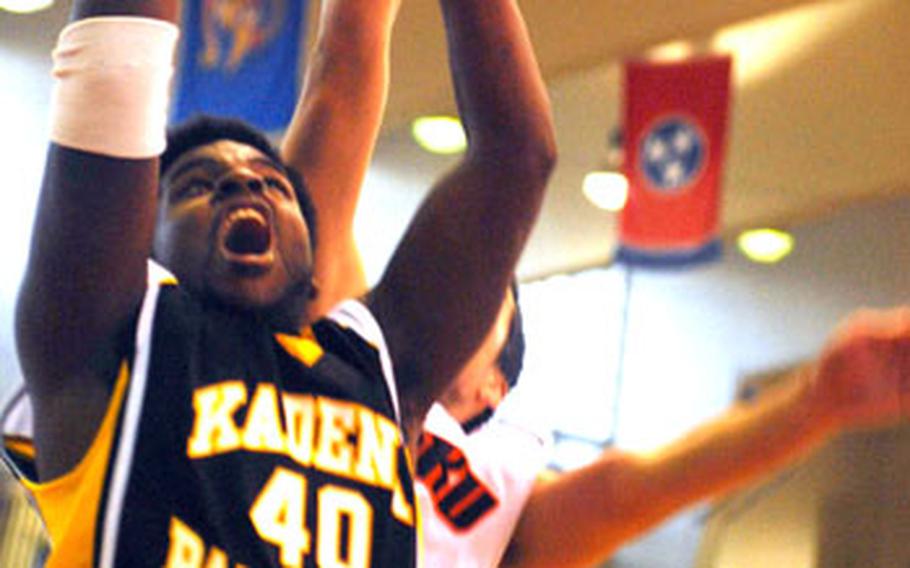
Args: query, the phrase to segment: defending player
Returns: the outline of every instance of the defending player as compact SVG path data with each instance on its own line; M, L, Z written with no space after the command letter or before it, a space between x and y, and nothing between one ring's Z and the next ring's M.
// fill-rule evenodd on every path
M417 460L418 492L425 506L424 550L428 566L586 566L606 558L617 548L685 506L754 481L803 456L843 430L895 422L910 415L910 370L907 357L910 346L910 313L905 309L854 314L833 336L817 362L801 371L784 387L747 406L740 406L653 454L642 455L610 450L596 463L561 476L541 475L544 461L539 441L528 433L494 420L485 428L471 429L496 407L517 379L521 349L520 318L515 318L512 295L508 295L485 341L428 415ZM342 287L323 286L323 295L339 298L358 294L366 287L353 239L340 240L340 232L325 237L336 242L338 254L331 257L334 282ZM322 196L328 206L319 212L333 224L350 227L359 189L351 186L352 192Z
M856 312L833 333L820 356L781 385L750 404L742 404L648 455L609 449L595 463L563 474L542 471L539 445L531 435L493 417L488 426L474 430L467 427L496 407L514 383L493 353L511 352L519 341L510 326L511 307L506 303L484 346L451 387L431 411L424 427L429 438L443 440L448 454L441 460L422 446L416 472L424 486L417 491L434 516L424 514L426 557L441 566L591 566L608 558L616 549L685 507L745 485L805 457L837 435L852 430L893 425L910 418L910 308ZM465 486L474 484L472 495L466 497Z
M471 152L436 187L418 212L380 283L360 302L347 302L331 318L308 325L304 309L314 296L310 239L313 223L301 184L261 139L240 126L219 122L199 123L172 140L158 173L165 96L174 41L174 2L86 1L76 3L76 23L63 33L57 55L56 116L30 258L18 306L17 336L23 370L35 409L38 485L32 485L55 544L51 565L409 566L414 560L411 490L396 417L413 442L428 405L482 339L496 312L512 270L538 210L553 154L548 105L528 43L501 19L501 1L446 1L452 62L460 109L471 138ZM147 285L146 260L150 252L180 280ZM128 16L111 21L98 16ZM160 180L160 205L154 206Z

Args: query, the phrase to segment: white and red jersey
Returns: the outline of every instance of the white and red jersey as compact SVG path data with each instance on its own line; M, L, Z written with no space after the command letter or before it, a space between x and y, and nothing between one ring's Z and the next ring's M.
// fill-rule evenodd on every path
M546 464L546 445L542 437L520 427L494 418L477 431L467 435L459 424L440 404L435 404L428 413L419 447L416 465L416 491L420 509L421 526L422 564L428 568L448 567L457 568L498 567L536 479Z

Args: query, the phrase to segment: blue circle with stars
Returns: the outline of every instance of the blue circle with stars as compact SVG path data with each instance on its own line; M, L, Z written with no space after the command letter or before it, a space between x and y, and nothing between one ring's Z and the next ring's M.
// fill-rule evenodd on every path
M649 184L655 189L667 193L673 193L691 184L700 173L703 167L707 153L707 141L699 128L686 117L674 116L658 121L645 135L641 144L639 157L641 170Z

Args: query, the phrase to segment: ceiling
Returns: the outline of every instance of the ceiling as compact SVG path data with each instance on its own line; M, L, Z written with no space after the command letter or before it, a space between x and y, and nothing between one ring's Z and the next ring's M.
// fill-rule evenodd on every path
M790 226L851 202L910 190L910 162L901 150L910 147L910 94L910 3L903 0L848 0L821 2L790 0L704 0L680 2L657 0L521 0L553 104L560 158L543 214L519 270L524 278L609 262L615 246L615 215L592 208L579 190L585 173L606 163L608 132L617 125L622 59L646 55L654 46L684 39L694 54L720 48L735 53L735 83L722 208L723 233L758 224ZM408 133L408 121L421 114L453 111L446 66L441 20L435 0L404 0L393 46L393 77L386 123L366 190L357 228L370 272L377 273L430 181L451 164L453 159L427 155L415 147ZM0 14L0 48L10 49L36 65L45 65L54 36L66 18L67 5L59 3L54 9L32 17Z
M736 77L722 208L722 227L726 234L756 224L790 225L817 216L845 203L910 190L910 163L899 150L910 145L910 36L910 2L899 0L864 0L817 2L608 0L526 0L521 2L554 105L560 159L544 212L520 269L527 277L609 261L615 246L615 215L592 208L580 191L585 173L606 163L608 130L618 125L621 62L667 41L688 40L697 54L708 49L720 29L726 32L717 40L734 49ZM439 161L407 150L406 121L417 114L453 109L449 82L438 61L445 57L435 1L405 0L393 48L393 81L387 118L388 130L380 148L379 161L402 159L397 167L438 172Z
M705 52L718 42L735 56L735 83L722 208L722 227L726 234L755 224L792 225L853 201L910 190L910 163L901 149L910 148L910 39L910 2L899 0L853 0L818 2L765 0L668 2L659 0L525 0L521 2L553 102L560 158L543 214L521 266L524 277L608 262L615 246L615 215L592 208L580 191L584 174L606 163L608 132L617 125L620 103L621 62L667 42L686 40L695 53ZM393 170L436 173L449 162L415 153L405 125L417 114L453 109L446 70L437 63L445 57L436 1L405 0L393 48L393 79L385 134L378 153L377 165Z

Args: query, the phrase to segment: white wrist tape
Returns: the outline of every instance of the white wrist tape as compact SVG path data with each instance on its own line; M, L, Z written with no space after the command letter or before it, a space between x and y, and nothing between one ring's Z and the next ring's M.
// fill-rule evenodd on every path
M157 156L164 150L169 96L170 80L173 74L173 59L179 32L175 25L158 19L134 17L95 17L73 22L62 31L53 54L55 83L51 103L51 141L67 147L120 158L149 158Z

